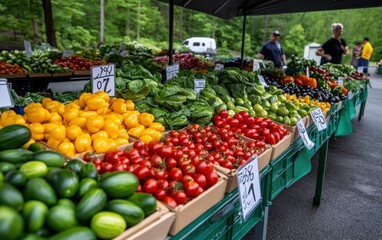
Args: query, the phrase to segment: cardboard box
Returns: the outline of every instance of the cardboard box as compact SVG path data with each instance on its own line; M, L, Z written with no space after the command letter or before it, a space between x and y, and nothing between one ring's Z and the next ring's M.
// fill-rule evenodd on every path
M292 135L289 131L288 134L281 140L276 144L275 145L271 145L272 149L272 152L270 160L272 160L276 158L290 146L292 142Z
M231 170L220 166L216 166L215 168L221 173L225 175L227 178L227 186L225 192L228 193L232 192L238 186L236 174L236 169ZM272 148L268 145L267 144L267 149L261 154L258 157L258 164L259 172L269 164L272 152Z
M171 227L169 234L174 235L176 234L185 227L213 206L224 198L224 196L227 184L227 180L224 176L220 175L219 181L213 186L200 195L184 205L180 205L175 208L168 207L170 211L175 213L175 220Z
M166 239L170 228L175 218L175 213L170 212L164 205L158 202L157 211L150 215L138 224L130 228L120 235L113 240L149 240L147 239L154 240L161 240Z
M300 137L299 134L296 124L295 126L286 125L284 124L280 124L283 125L292 135L291 141L291 145L296 139ZM305 117L304 116L303 121L305 126L307 129L307 122L310 117L310 115L309 115ZM277 123L279 124L281 123Z

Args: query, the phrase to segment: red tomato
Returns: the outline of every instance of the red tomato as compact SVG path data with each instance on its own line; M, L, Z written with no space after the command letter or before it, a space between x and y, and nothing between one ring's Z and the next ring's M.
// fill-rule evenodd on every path
M232 168L233 170L233 163L231 161L225 160L227 161L223 161L223 163L221 165L226 168L231 170Z
M109 152L105 153L104 157L104 161L114 164L118 164L119 162L119 158L123 153L123 151L111 151L113 152Z
M181 169L177 168L174 168L169 171L169 176L171 180L173 180L178 181L182 179L183 175Z
M149 150L148 150L151 156L152 155L157 154L157 151L161 148L163 147L163 143L155 141L151 141L149 144Z
M175 191L172 195L172 196L178 204L185 204L187 201L187 197L186 193L185 193L181 191Z
M243 122L243 116L242 115L237 113L238 114L236 114L232 117L236 119L240 122L238 123L241 123Z
M165 159L166 169L168 171L176 167L177 166L177 162L174 158L170 157L168 157Z
M173 208L176 208L178 205L174 198L173 198L170 196L165 196L162 200L164 203Z
M271 134L273 135L275 139L275 143L278 143L279 142L281 138L278 132L272 132Z
M229 118L227 121L227 122L231 127L235 127L239 122L239 120L234 118Z
M274 135L272 134L268 134L266 137L266 141L267 143L272 145L276 144L276 140Z
M147 179L144 184L143 187L144 192L150 193L153 194L158 190L158 184L157 180L153 179Z
M197 182L193 181L192 181L190 182L189 182L184 185L185 193L189 196L193 198L198 196L199 194L198 187L199 189L199 184Z
M109 172L113 171L113 165L110 163L105 162L104 164L103 162L103 171L105 172Z
M166 190L168 188L169 184L170 183L166 180L162 179L160 180L158 180L158 189L161 189Z
M188 175L184 175L182 178L181 182L182 182L184 186L187 182L194 181L194 178Z
M139 168L138 166L136 170L135 168L134 174L138 177L139 180L143 180L144 179L148 176L149 172L149 169L145 166L139 166Z
M179 144L179 139L176 137L172 137L171 140L170 140L173 145L174 146L178 146Z
M151 162L153 167L157 167L157 168L162 166L163 165L163 161L162 157L161 157L158 155L152 155L150 159L150 163Z
M167 196L166 191L163 189L158 189L155 193L155 195L156 199L161 200L165 197Z
M245 121L249 126L253 124L254 124L255 120L253 117L249 116Z
M155 178L158 180L163 180L161 179L165 180L168 176L168 173L161 169L155 169Z
M215 185L218 181L219 176L218 175L216 171L213 171L209 173L205 175L205 176L207 180L208 185L211 186Z
M186 157L182 157L182 158L178 160L177 166L180 168L182 168L190 164L191 162L191 161L188 157L188 156Z
M229 116L229 114L227 110L221 110L219 113L219 114L222 118L226 118L226 120Z
M182 168L182 170L183 174L192 176L196 173L196 169L194 165L190 164L187 165Z
M183 157L183 151L179 150L173 150L172 152L172 156L176 161L177 159L177 161Z
M88 152L86 153L85 154L83 158L85 160L83 161L90 162L96 159L97 157L96 158L96 153L94 152Z
M194 181L198 183L200 187L202 187L204 190L207 186L207 178L202 174L195 174L194 177Z
M143 149L145 144L144 143L143 141L139 140L138 140L134 142L133 145L134 148L140 150L138 149Z
M157 154L162 157L171 157L172 155L172 147L168 146L163 146L157 150Z

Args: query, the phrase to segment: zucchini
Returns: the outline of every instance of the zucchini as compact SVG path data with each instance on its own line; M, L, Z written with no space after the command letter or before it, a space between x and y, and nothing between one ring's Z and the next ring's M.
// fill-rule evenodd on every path
M34 153L30 151L25 149L20 148L18 149L12 149L4 150L0 151L0 162L7 162L15 164L20 163L24 163L28 161L31 157L33 154Z
M82 179L79 185L79 187L77 193L78 198L80 198L80 199L87 193L91 190L96 188L97 186L97 181L91 178L86 178Z
M135 192L137 191L138 186L139 182L137 177L133 174L129 172L121 171L117 172L113 172L106 175L102 176L99 182L99 187L105 191L108 197L113 198L125 198L131 195Z
M133 194L127 198L128 201L136 204L137 205L144 211L145 215L146 216L147 216L156 211L157 203L156 199L152 194L144 193L138 193L138 192Z
M25 203L23 210L23 214L25 221L26 226L29 232L35 232L39 231L43 227L45 223L45 219L48 212L48 208L43 202L34 200L30 200Z
M83 168L84 163L81 161L77 159L71 159L70 161L66 163L65 168L69 169L73 171L78 174L80 173L82 166Z
M105 192L101 189L92 189L82 198L78 204L76 209L77 217L80 221L85 221L89 220L97 213L101 211L105 206L107 202L107 196Z
M64 156L56 152L52 151L38 151L40 152L36 152L31 156L31 160L35 160L43 162L49 167L63 167L65 163L65 159Z
M79 181L78 177L75 172L72 171L68 169L59 169L61 170L53 171L50 178L50 183L53 188L60 197L65 198L69 198L75 195L78 189L79 185Z
M18 211L21 210L24 204L24 198L21 192L16 188L10 184L6 183L4 183L2 187L1 189L0 187L0 205L7 205L13 208Z
M35 142L33 143L28 146L28 150L33 151L31 152L35 152L44 151L45 150L44 146L40 143L39 142Z
M9 172L5 175L5 176L4 180L12 185L17 188L19 187L23 187L25 184L27 180L26 176L22 172L14 170Z
M24 188L24 195L27 200L38 200L43 202L49 207L50 207L56 204L57 200L57 198L56 194L53 189L48 183L45 179L38 177L28 180Z
M77 227L71 228L67 230L61 232L48 238L48 240L95 240L97 239L95 234L90 228L81 226L82 227Z
M0 239L4 239L11 240L19 239L23 232L24 224L22 216L15 210L13 208L6 206L0 205Z
M98 179L99 175L97 170L94 164L92 163L87 163L83 165L80 171L80 177L83 178L89 178Z
M78 226L79 224L77 220L76 215L75 209L72 208L67 206L61 205L57 205L49 209L47 216L47 224L49 228L57 232L65 231L65 230Z
M23 125L19 124L12 124L14 125L9 125L0 129L0 150L13 149L21 148L22 146L28 142L31 138L31 132L29 128Z
M109 211L120 214L124 219L126 221L126 225L129 227L136 225L144 219L145 215L144 211L137 205L133 203L126 200L117 199L110 201L107 205L106 210Z

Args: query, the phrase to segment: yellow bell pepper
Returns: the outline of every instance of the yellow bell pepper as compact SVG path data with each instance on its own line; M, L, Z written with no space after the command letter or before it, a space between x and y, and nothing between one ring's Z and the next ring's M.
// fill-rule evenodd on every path
M118 138L129 139L129 135L126 129L120 129L118 134Z
M125 125L128 129L138 126L139 122L138 117L136 114L130 114L130 115L124 118L124 123Z
M156 122L152 123L149 127L149 128L156 130L160 132L164 132L165 128L162 124L158 122Z
M98 91L93 95L96 95L102 97L106 102L110 102L110 97L108 93L102 90Z
M145 129L145 127L144 126L139 124L137 127L131 128L129 129L127 133L132 136L139 138L141 135L141 134Z
M133 101L131 100L126 100L126 104L128 112L129 111L133 111L135 109L135 105Z
M81 108L81 107L78 102L76 104L74 101L65 105L65 112L72 108L74 108L80 110Z
M123 138L118 138L113 141L115 142L117 146L125 145L129 144L129 141L127 139Z
M64 154L69 157L73 157L76 153L75 147L73 143L72 142L64 141L65 142L60 143L57 148L58 151Z
M149 113L142 113L138 116L139 122L139 123L145 126L146 127L150 126L154 121L154 115L153 115Z
M119 129L118 125L111 120L110 119L106 119L105 122L104 127L103 125L103 130L107 131L107 132L111 138L115 139L117 138L119 133Z
M34 108L43 108L43 105L40 103L32 103L28 104L24 109L25 114L26 113L30 110Z
M6 118L1 121L1 125L3 125L3 127L14 124L19 124L24 125L26 124L26 120L22 117L24 116L18 115L14 115L12 116L8 116L10 117Z
M100 130L102 131L98 131L98 132L91 135L92 141L96 141L95 140L100 138L104 139L108 139L109 138L109 134L104 130Z
M122 99L118 98L120 99L115 100L111 106L111 108L114 112L122 114L126 112L127 112L127 104L126 104L124 99Z
M73 119L69 122L69 126L73 126L74 125L78 126L83 129L87 129L86 128L87 119L83 117L78 117Z
M32 138L35 140L43 140L44 138L45 125L44 125L40 123L32 123L29 125L29 129L30 129L32 134Z
M50 123L55 122L62 123L62 119L61 115L57 112L53 112L52 111L51 116L49 120L49 122L52 122Z
M17 115L15 111L11 110L8 110L6 111L2 113L1 112L0 119L1 122L6 119L10 117L15 116Z
M75 141L77 137L83 133L82 129L80 129L82 128L76 125L73 125L66 128L66 137L71 140L74 141Z
M109 152L109 148L110 148L108 139L100 138L99 138L93 141L93 148L98 154L107 152L108 150Z
M78 104L81 108L85 108L87 105L87 100L93 95L90 93L82 93L79 98L79 104Z
M113 113L110 113L105 116L104 117L105 121L107 120L105 119L109 119L111 120L119 126L121 126L121 125L123 121L123 115L121 114L116 113L112 112Z
M63 141L66 137L66 129L64 125L56 125L58 126L52 129L51 130L49 134L49 138L53 138L59 141Z
M114 140L109 138L110 139L107 139L109 147L108 151L115 151L117 149L117 145L115 141Z
M82 117L87 118L87 119L91 117L99 115L96 113L98 112L92 111L81 111L83 110L79 111L79 115L77 116Z
M69 109L64 113L63 118L64 123L67 124L72 120L78 117L79 115L79 110L75 108L71 108Z
M43 98L41 102L44 107L47 106L45 105L51 101L53 100L50 98L44 97L46 98Z
M106 105L106 101L100 96L98 95L94 95L90 97L89 97L86 103L86 107L90 110L94 110L95 111L105 106Z
M30 108L26 113L27 120L32 123L37 123L35 122L42 123L47 121L50 119L51 115L48 110L45 109L41 107L33 107L35 108Z
M105 115L111 112L111 109L106 106L105 106L101 108L100 108L96 111L98 115Z
M102 126L103 128L105 121L104 123L104 118L101 116L92 116L94 117L90 117L87 122L87 130L92 133L95 133L102 129Z
M142 135L139 139L145 143L146 144L148 144L153 140L151 136L147 135Z
M159 131L149 128L147 128L142 131L141 136L146 135L152 136L151 137L152 139L156 141L160 141L160 140L162 137L162 133L159 132Z
M80 153L88 151L91 151L92 147L92 141L89 133L84 133L77 137L77 139L75 141L75 147L76 151Z

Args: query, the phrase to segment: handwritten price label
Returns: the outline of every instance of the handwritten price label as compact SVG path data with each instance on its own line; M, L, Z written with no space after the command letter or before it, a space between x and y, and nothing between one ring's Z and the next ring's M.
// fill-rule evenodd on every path
M258 166L258 159L256 155L250 159L246 164L238 168L237 175L238 185L239 191L240 201L243 217L246 221L250 215L260 203L261 201L260 180Z
M174 65L167 66L166 69L166 81L168 81L174 77L177 76L177 75L179 71L179 64L172 64Z
M194 82L194 89L198 96L199 96L201 91L205 88L206 80L204 79L195 79Z
M220 63L216 64L214 70L218 70L216 71L223 70L224 69L224 65L222 64L218 64Z
M309 150L312 149L315 144L311 141L308 135L304 124L303 119L299 120L301 121L298 121L296 125L297 125L298 131L300 136L303 141L304 144Z
M325 118L322 112L321 108L317 108L311 111L311 116L319 132L327 128L327 126Z
M258 75L259 80L263 87L267 87L268 85L265 80L263 76L262 75Z
M25 40L24 41L24 46L27 57L32 57L32 47L30 42Z
M92 92L94 93L98 91L102 90L109 94L109 96L115 96L115 66L114 64L111 64L107 65L95 66L91 68L92 88Z
M343 86L344 85L343 78L344 77L338 77L338 84L339 86Z

